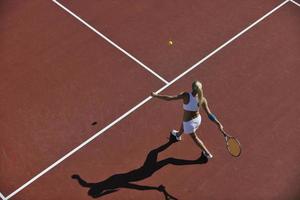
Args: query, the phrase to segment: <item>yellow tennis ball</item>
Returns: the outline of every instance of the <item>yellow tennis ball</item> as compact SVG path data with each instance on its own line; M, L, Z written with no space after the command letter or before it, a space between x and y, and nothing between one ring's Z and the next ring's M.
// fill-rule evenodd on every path
M171 41L168 41L169 46L170 45L173 45L173 41L169 40Z

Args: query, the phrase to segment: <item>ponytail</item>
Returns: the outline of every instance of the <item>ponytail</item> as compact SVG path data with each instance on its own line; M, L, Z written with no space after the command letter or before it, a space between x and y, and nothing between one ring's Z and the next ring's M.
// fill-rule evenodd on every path
M198 94L198 100L199 104L201 104L203 100L204 96L203 94L203 90L202 87L197 90Z

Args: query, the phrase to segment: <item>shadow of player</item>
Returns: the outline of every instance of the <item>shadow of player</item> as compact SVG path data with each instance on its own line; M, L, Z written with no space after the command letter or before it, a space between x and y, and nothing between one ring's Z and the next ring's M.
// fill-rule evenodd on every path
M72 178L77 180L81 186L89 188L88 195L94 198L97 198L117 191L121 188L124 188L140 190L156 190L163 193L166 200L176 200L176 198L169 194L166 189L163 185L157 186L159 187L151 186L139 185L131 182L135 182L143 180L153 175L157 171L163 167L169 164L176 165L186 165L203 164L207 162L207 157L202 156L195 160L190 160L178 159L170 157L162 160L161 161L157 161L158 154L166 149L176 142L176 139L171 136L168 142L154 149L149 152L145 161L142 166L126 173L118 174L113 175L106 179L100 182L96 183L89 183L84 180L77 174L72 175Z

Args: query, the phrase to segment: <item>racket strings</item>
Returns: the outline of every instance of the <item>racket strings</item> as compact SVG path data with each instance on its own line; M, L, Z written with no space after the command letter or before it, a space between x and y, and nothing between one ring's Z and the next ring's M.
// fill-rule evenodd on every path
M227 146L228 150L231 154L232 155L236 157L238 157L241 153L241 149L240 144L237 139L233 138L228 138L227 142Z

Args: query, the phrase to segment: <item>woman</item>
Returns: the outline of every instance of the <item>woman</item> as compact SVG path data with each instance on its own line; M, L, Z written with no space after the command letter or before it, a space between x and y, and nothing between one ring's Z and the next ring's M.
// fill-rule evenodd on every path
M202 107L207 114L210 120L214 122L219 128L221 132L224 132L222 124L219 122L214 114L212 114L208 106L208 103L206 99L203 94L203 90L202 85L199 81L194 81L192 84L192 92L184 92L178 95L174 96L164 95L160 95L153 92L151 94L152 96L166 101L183 99L183 107L184 111L183 116L183 121L179 131L174 130L170 133L179 141L181 140L181 135L184 133L190 135L193 140L201 149L203 155L210 159L214 156L209 152L209 151L202 141L200 140L196 134L196 130L197 130L201 123L201 116L199 112L199 108Z

